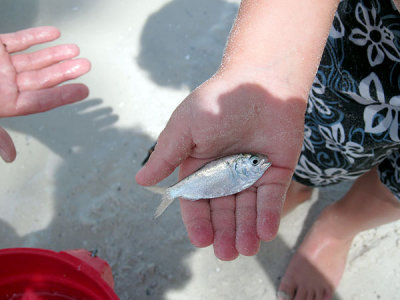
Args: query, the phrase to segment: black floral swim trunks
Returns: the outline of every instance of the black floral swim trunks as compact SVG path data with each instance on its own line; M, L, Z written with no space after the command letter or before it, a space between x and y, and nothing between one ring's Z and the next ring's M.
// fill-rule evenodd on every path
M342 0L339 4L321 62L310 92L305 120L305 136L302 150L294 176L295 180L308 186L323 186L358 177L378 165L379 174L383 183L400 199L400 132L399 128L400 108L400 14L391 0Z

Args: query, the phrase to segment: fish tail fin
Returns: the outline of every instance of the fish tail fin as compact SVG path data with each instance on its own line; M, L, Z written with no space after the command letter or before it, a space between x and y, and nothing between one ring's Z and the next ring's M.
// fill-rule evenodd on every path
M149 191L154 193L157 194L163 195L166 191L167 189L166 187L154 186L145 186L144 188Z
M165 211L169 205L173 202L174 198L171 194L170 190L169 189L165 187L155 186L148 186L144 188L156 194L161 194L162 196L161 202L156 211L154 215L154 219L158 218Z
M160 205L157 208L154 215L154 219L155 219L162 215L163 213L172 202L173 202L174 198L169 191L170 190L164 190L164 191Z

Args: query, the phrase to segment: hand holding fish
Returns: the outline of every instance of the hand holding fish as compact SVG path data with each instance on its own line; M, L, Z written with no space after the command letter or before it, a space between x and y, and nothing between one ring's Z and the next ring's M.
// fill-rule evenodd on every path
M88 94L88 88L82 84L72 84L56 86L62 82L76 78L90 71L90 62L85 59L71 59L79 54L79 48L75 45L61 45L48 48L31 53L15 54L35 45L55 40L60 36L60 32L55 27L36 27L13 33L0 34L0 117L7 117L18 116L42 112L86 98ZM14 160L16 155L15 147L8 133L0 127L0 154L5 161L10 162Z
M184 178L209 161L227 155L239 153L259 153L267 155L272 165L262 177L252 187L234 195L208 200L189 201L181 199L182 216L191 241L195 246L202 247L214 244L215 253L220 259L229 260L234 259L238 254L253 255L258 251L260 239L268 241L275 237L278 227L285 193L297 162L302 140L305 102L295 97L278 97L270 93L267 87L258 82L247 83L242 80L243 72L225 72L217 75L205 83L186 98L176 110L159 138L158 143L147 164L137 175L137 182L143 185L153 185L167 176L181 164L180 178Z
M266 155L272 165L252 187L234 195L208 200L189 201L181 200L182 216L191 241L195 246L204 247L213 244L216 257L225 260L232 260L240 253L244 255L256 255L261 240L268 241L274 238L278 230L283 203L292 175L297 163L303 139L305 110L308 96L335 12L333 1L308 1L307 5L298 1L259 1L243 0L225 50L221 66L216 74L192 93L178 106L158 140L157 146L146 165L137 175L137 183L152 186L167 176L180 165L180 178L184 178L209 161L231 154L244 153L257 153ZM331 18L311 18L314 12Z

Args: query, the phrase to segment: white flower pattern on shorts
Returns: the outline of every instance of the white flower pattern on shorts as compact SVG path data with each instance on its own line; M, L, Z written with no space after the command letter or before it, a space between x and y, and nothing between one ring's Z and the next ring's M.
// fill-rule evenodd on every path
M375 8L372 8L370 12L359 2L356 7L356 20L362 25L364 30L357 28L353 29L349 37L350 40L357 45L362 46L368 45L367 50L369 62L372 67L380 64L383 62L385 55L391 60L399 62L400 60L400 53L393 42L394 38L394 34L384 26L377 16L377 12Z
M357 143L350 140L345 140L347 139L344 128L343 128L342 124L336 124L330 127L319 126L320 131L322 136L325 140L326 149L327 148L334 151L341 152L346 159L352 164L355 162L355 158L367 157L373 155L370 153L365 153L364 147Z
M322 73L317 73L317 74L314 79L309 96L309 104L307 110L309 112L311 112L314 108L321 112L321 113L329 115L331 114L329 107L325 104L324 100L319 96L323 96L325 92L325 89L326 81Z
M350 179L354 179L377 166L381 181L400 199L400 86L400 15L390 1L372 0L341 0L335 16L324 52L310 92L305 118L304 140L298 163L293 177L300 183L311 186L324 186Z
M362 80L359 85L360 95L350 92L347 93L356 101L361 104L365 105L364 116L365 128L365 132L376 134L379 134L389 130L389 134L391 139L396 142L400 142L399 133L399 123L400 101L400 95L394 96L386 103L385 94L381 82L375 73L372 73ZM374 91L373 95L370 91Z
M354 174L350 174L347 170L340 168L334 168L322 169L312 162L308 160L304 155L300 159L298 164L296 168L296 176L309 180L313 185L317 186L324 185L328 185L338 183L344 180L350 180L355 178L359 176L359 173Z

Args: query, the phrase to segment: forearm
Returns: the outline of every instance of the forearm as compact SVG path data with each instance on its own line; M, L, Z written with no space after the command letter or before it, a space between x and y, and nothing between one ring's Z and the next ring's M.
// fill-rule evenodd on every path
M317 69L339 0L243 0L226 48L222 64L221 70L227 70L241 68L249 68L257 78L265 78L265 83L269 85L272 90L275 86L281 91L280 86L284 85L287 92L291 91L297 95L306 98Z

